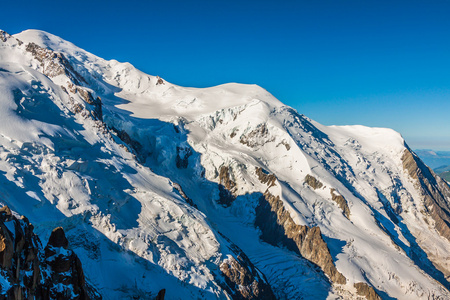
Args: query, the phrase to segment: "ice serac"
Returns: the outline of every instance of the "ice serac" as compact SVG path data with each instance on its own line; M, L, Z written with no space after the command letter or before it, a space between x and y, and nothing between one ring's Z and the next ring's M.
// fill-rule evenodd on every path
M439 179L409 150L400 134L388 129L359 126L324 126L286 106L261 87L233 83L202 89L177 86L164 79L141 72L128 63L104 60L58 37L42 31L30 30L12 36L0 30L0 202L27 216L40 237L51 240L41 253L47 267L56 271L55 278L73 286L83 283L83 276L107 299L362 299L450 299L449 186ZM0 263L8 270L15 268L14 252L13 223L4 222L0 227ZM11 291L11 279L0 281L3 290ZM35 279L30 271L25 272L31 282ZM14 272L1 271L12 278Z

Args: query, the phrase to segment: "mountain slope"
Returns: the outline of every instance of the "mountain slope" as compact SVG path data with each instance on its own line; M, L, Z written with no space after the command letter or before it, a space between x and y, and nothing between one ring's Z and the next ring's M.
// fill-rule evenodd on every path
M129 64L103 60L51 34L31 30L12 36L1 32L0 53L0 146L0 193L2 202L30 218L40 236L48 237L50 228L63 224L70 242L82 261L87 277L105 298L147 297L166 287L168 299L204 298L285 299L367 298L434 299L449 298L450 188L412 153L400 135L392 130L359 126L323 126L288 108L259 86L230 84L203 89L179 87L159 78L142 73Z

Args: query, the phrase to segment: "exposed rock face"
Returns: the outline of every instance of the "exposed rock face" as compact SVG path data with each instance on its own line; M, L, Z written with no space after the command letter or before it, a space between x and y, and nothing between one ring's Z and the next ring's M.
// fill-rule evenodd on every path
M354 286L356 288L357 292L358 295L363 296L368 300L381 300L381 298L372 287L365 283L361 282L357 283L355 283Z
M53 231L47 246L43 251L40 240L33 232L33 227L25 217L18 219L13 215L8 207L4 206L0 211L0 276L2 280L0 295L0 299L92 299L101 299L100 295L93 291L91 297L87 294L86 285L80 260L72 250L68 249L68 242L61 226Z
M323 184L317 179L313 176L308 174L305 178L305 182L314 189L319 189L323 187Z
M90 112L93 118L100 121L104 121L103 120L102 102L100 97L98 97L94 99L94 97L91 92L84 88L69 83L69 90L73 93L78 93L84 101L92 107ZM67 92L65 88L63 89Z
M136 156L137 160L141 163L144 163L147 156L144 152L143 150L143 146L137 141L131 138L128 133L124 130L119 130L113 127L111 128L117 135L117 137L130 147Z
M62 227L58 227L52 232L47 245L44 250L45 262L53 272L48 277L44 276L45 287L43 289L44 295L48 296L51 299L89 299L87 293L85 279L80 260L74 252L68 248L68 242ZM78 295L75 297L72 295Z
M93 113L95 118L101 121L103 121L103 114L102 105L102 101L100 97L97 97L94 101L93 105L94 107Z
M179 192L179 193L182 198L190 205L196 208L197 208L197 206L190 197L187 196L180 185L174 182L172 183L174 188L175 189Z
M311 262L319 266L323 271L334 283L342 284L346 284L346 278L336 269L329 250L326 243L323 239L319 227L312 227L297 225L293 220L289 213L285 208L279 196L275 196L268 191L259 199L259 204L256 209L256 214L255 225L261 229L261 239L275 246L282 244L290 250L300 255Z
M275 196L269 192L269 188L275 185L277 179L274 174L269 174L261 168L257 168L256 173L260 181L268 186L268 187L259 201L259 204L256 209L256 214L255 225L261 229L261 239L275 246L282 244L290 250L300 255L311 262L319 266L325 274L329 276L332 281L339 284L346 284L346 279L341 273L337 271L326 243L323 239L319 227L312 227L297 225L292 218L290 214L285 208L282 201L279 196ZM312 176L307 175L306 183L319 188L324 185Z
M95 120L103 121L102 101L100 97L94 98L92 94L86 89L79 86L82 82L86 84L86 80L75 70L65 56L61 53L53 51L49 49L41 47L32 42L26 45L26 51L30 52L36 60L40 62L43 74L49 77L55 77L59 75L65 75L69 78L71 82L68 82L69 91L73 93L78 93L85 102L91 106L90 113ZM78 113L83 112L83 108L78 104L74 104L73 112ZM67 93L67 89L63 86L63 88Z
M157 76L156 75L157 80L156 85L164 85L165 84L163 79L161 77Z
M6 32L2 30L0 30L0 39L2 42L6 42L8 38L12 37Z
M402 157L403 168L415 182L415 186L422 196L425 208L435 222L435 228L441 235L450 241L450 188L448 184L444 182L441 178L437 176L413 153L408 149L406 149Z
M65 74L75 84L79 85L86 80L77 72L73 68L69 62L66 58L62 53L55 52L49 49L43 48L32 42L26 45L26 51L30 52L36 60L38 60L41 64L43 74L49 77L55 77L59 75Z
M242 250L223 235L219 233L222 237L230 243L230 249L233 253L225 258L220 265L221 275L225 277L225 282L218 281L219 284L230 294L233 299L254 299L269 300L276 299L271 288L266 279L263 273L256 269L256 268Z
M275 185L275 183L277 179L275 175L274 174L270 174L263 170L263 169L259 167L257 168L256 169L256 174L258 175L258 179L259 179L261 183L266 184L268 187L269 188Z
M258 146L261 146L267 143L275 140L275 138L269 135L269 131L266 124L262 123L263 124L260 124L253 130L246 135L242 135L239 142L251 148L254 148Z
M229 166L223 166L220 168L219 175L219 203L225 206L230 206L235 199L236 198L234 194L234 193L236 189L236 185L235 181L232 180L232 177Z
M94 99L92 95L88 90L75 86L73 88L74 91L78 92L85 102L86 102L91 105L95 104L94 103Z
M163 289L159 291L155 299L156 300L164 300L166 291L167 290Z
M26 218L18 219L14 216L8 207L4 206L0 211L0 226L1 230L0 235L1 244L0 248L1 268L1 276L3 279L0 298L7 299L24 299L42 294L40 282L41 275L40 260L40 251L42 247L38 238L33 232L33 227Z
M348 204L345 198L341 195L337 193L335 189L331 188L330 191L333 202L334 200L342 210L343 213L349 220L350 216L350 210L348 206Z
M272 299L276 299L270 287L266 282L265 278L261 278L257 271L250 262L243 252L237 259L231 256L223 261L219 268L225 277L228 292L232 294L233 299L261 299L267 300Z
M186 169L188 166L188 160L189 158L192 154L192 149L188 146L177 146L176 149L177 156L176 157L176 164L177 168L182 169Z

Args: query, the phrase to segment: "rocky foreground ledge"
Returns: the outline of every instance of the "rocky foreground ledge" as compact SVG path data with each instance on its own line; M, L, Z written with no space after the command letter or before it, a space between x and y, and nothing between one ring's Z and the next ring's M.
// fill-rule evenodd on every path
M101 296L86 284L81 262L75 253L69 248L69 244L62 227L54 229L45 248L44 249L39 238L33 231L34 227L24 215L20 218L16 217L6 205L0 209L0 298L2 299L101 299Z

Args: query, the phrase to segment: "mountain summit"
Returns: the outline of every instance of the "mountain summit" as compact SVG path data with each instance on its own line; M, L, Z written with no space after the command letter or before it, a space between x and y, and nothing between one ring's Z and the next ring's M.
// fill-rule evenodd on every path
M159 77L145 74L128 63L104 60L46 32L29 30L12 36L0 30L0 202L16 212L27 216L40 240L48 240L54 227L63 226L69 246L82 262L86 282L107 299L168 299L450 299L450 186L430 170L406 145L400 134L390 129L355 126L323 126L283 104L260 86L231 83L204 89L180 87ZM0 280L1 291L7 298L5 282Z

